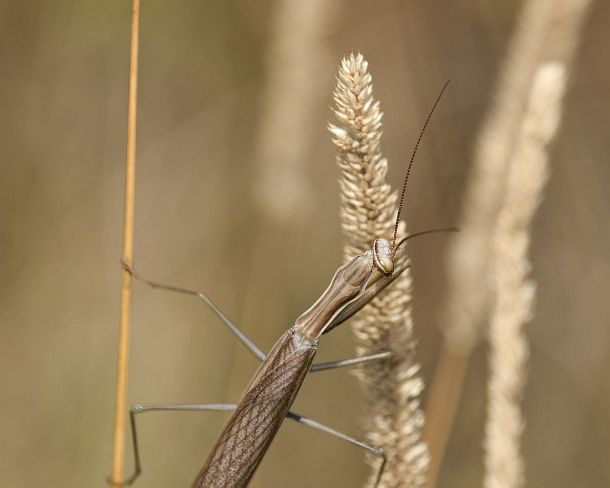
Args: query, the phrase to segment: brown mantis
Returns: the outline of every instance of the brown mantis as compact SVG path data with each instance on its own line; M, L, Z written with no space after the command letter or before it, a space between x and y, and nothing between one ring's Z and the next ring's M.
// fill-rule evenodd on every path
M204 302L261 362L238 404L137 404L132 407L130 414L135 467L133 475L119 485L129 485L142 473L136 426L136 414L153 411L234 411L216 442L204 466L196 477L193 488L210 488L214 487L235 488L246 486L250 480L285 418L289 418L300 423L343 439L366 450L381 459L377 477L379 483L385 464L385 455L381 449L290 411L292 405L307 373L389 359L391 353L384 351L352 359L317 364L313 363L320 337L353 316L408 268L406 257L397 252L405 241L418 235L453 229L434 229L410 235L397 242L398 223L405 198L407 182L420 141L431 117L447 86L447 82L440 93L428 115L412 154L404 181L392 241L377 238L370 249L338 268L328 287L316 302L295 321L294 325L281 336L267 356L202 292L168 285L143 278L132 269L128 269L136 279L153 287L195 296Z

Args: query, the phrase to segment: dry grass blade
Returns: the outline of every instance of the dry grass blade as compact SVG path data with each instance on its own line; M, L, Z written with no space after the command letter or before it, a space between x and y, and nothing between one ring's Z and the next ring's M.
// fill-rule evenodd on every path
M359 354L368 354L389 349L393 354L392 361L363 367L359 377L363 385L368 405L368 438L371 443L384 449L388 459L379 487L411 487L423 485L428 462L427 448L419 439L424 417L419 405L419 397L424 385L418 374L419 368L414 359L413 327L410 308L411 277L408 269L397 281L396 285L382 296L375 299L355 319L353 329ZM340 124L329 126L337 151L337 162L341 171L341 210L342 226L346 239L345 260L369 248L374 238L392 236L398 198L386 181L387 163L380 150L381 128L381 114L379 104L372 96L372 79L367 69L367 63L361 55L352 55L342 61L337 79L337 86L334 93L335 112ZM405 226L402 222L399 232L404 235Z

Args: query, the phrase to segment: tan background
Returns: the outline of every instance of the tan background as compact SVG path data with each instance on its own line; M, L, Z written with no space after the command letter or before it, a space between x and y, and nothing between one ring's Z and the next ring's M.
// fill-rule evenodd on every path
M315 119L303 170L311 197L289 229L270 222L252 196L259 168L254 164L268 70L265 55L276 5L272 2L144 2L142 14L136 234L136 264L148 276L204 290L265 349L322 291L342 258L334 150L326 131L336 63L353 49L369 59L376 94L385 113L384 149L391 162L390 179L398 185L424 115L445 79L453 82L426 135L409 188L407 215L412 230L455 224L476 134L519 9L516 2L375 1L351 1L338 4L323 35L321 98L303 92L305 102L315 104ZM35 2L0 2L0 99L0 263L1 485L15 487L102 487L110 470L116 334L118 315L130 2ZM532 354L524 410L528 425L523 438L529 487L610 486L610 283L610 191L610 63L608 59L610 3L598 0L589 19L567 95L565 117L551 156L552 176L533 231L533 275L539 285L537 316L529 326ZM257 363L199 302L137 286L135 292L129 397L131 402L235 401ZM367 471L361 450L295 425L286 425L262 465L253 486L359 486ZM226 416L220 413L144 415L141 426L144 473L137 487L189 486ZM440 481L440 487L480 486L482 475L482 437L486 390L486 347L482 345L475 351ZM424 379L430 380L439 346L438 311L443 298L445 237L429 237L410 243L415 279L415 322ZM360 395L355 378L344 370L309 378L294 409L347 432L358 434ZM321 346L320 360L351 356L350 334L347 326L328 336Z

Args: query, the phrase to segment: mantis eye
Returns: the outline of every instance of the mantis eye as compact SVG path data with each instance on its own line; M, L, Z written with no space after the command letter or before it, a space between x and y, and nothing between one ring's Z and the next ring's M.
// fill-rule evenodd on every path
M392 258L390 241L383 239L376 239L373 244L373 253L374 263L377 269L386 276L390 276L394 270L394 263Z

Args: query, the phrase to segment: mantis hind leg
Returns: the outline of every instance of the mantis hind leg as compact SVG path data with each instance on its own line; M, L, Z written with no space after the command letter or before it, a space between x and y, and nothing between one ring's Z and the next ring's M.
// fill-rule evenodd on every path
M117 481L110 479L107 480L110 485L117 487L123 487L131 485L139 476L142 472L136 424L136 415L142 413L154 411L230 411L236 409L236 404L230 403L191 404L177 404L167 403L165 404L134 404L130 410L130 420L134 461L134 471L130 476L121 481Z
M287 417L301 424L331 435L364 449L375 456L381 459L380 465L377 471L375 487L377 487L381 479L387 460L385 453L382 449L343 433L329 427L313 420L293 412L288 412Z

